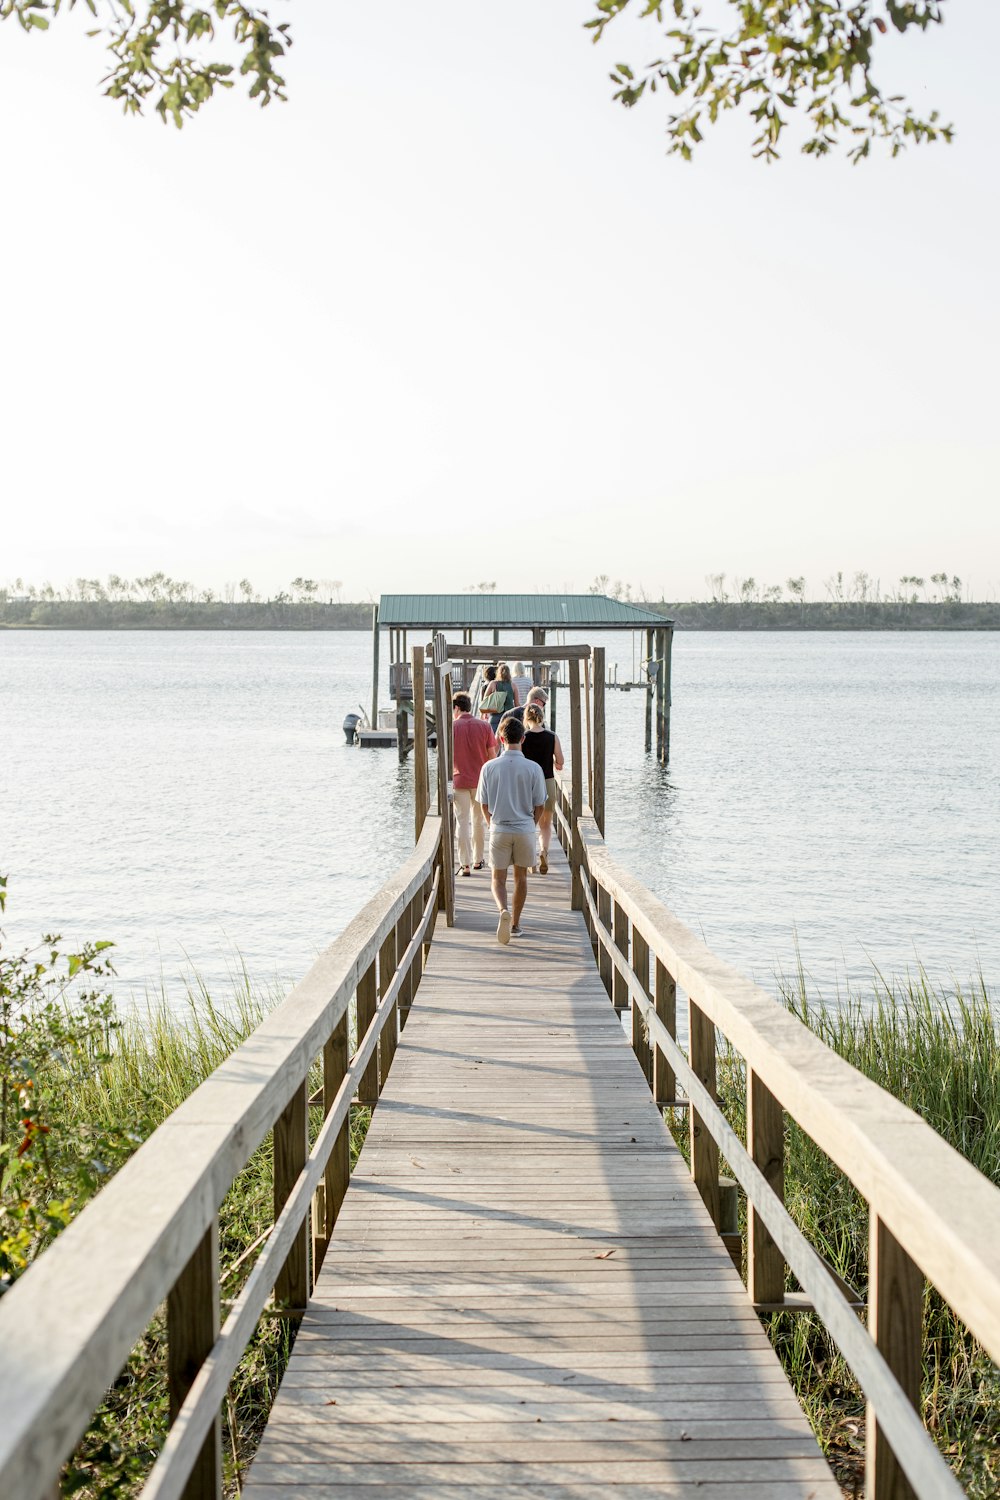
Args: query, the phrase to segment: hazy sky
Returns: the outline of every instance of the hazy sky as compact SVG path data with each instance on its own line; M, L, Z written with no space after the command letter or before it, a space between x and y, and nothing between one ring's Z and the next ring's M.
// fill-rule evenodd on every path
M342 580L344 597L495 581L500 589L582 588L601 572L672 598L703 594L705 574L722 571L774 582L804 572L815 594L831 571L865 569L889 585L902 573L959 572L982 598L1000 590L996 511L1000 432L997 415L1000 92L994 82L1000 15L996 0L952 0L946 27L892 43L883 79L958 124L958 142L860 166L802 159L791 145L778 169L750 160L748 128L732 118L709 135L693 166L665 156L659 102L627 114L610 103L609 66L658 55L655 25L591 46L584 0L511 9L464 0L272 3L294 25L289 104L260 112L234 90L183 129L125 119L99 92L104 57L83 7L37 37L0 27L1 212L4 301L0 419L0 581L21 575L35 582L162 570L207 586L247 577L269 592L298 574Z

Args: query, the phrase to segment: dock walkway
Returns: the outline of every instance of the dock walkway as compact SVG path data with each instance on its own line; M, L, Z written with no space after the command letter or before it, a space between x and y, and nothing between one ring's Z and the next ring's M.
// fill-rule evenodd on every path
M317 1500L324 1495L423 1500L427 1497L594 1497L611 1487L630 1497L709 1496L711 1500L836 1500L840 1493L660 1114L600 979L582 916L570 910L567 866L554 843L550 875L530 878L524 937L499 948L487 872L457 881L455 928L438 925L422 979L244 1493L245 1500Z

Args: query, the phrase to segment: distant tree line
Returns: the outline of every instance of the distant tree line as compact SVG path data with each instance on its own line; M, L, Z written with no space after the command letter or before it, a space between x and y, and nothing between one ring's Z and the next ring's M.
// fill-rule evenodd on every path
M810 597L805 576L787 578L783 584L762 584L754 576L730 576L723 572L705 575L709 603L725 605L732 603L746 605L774 604L785 600L804 605L815 597L834 603L879 604L957 603L973 601L970 591L963 594L963 580L957 575L942 571L925 577L913 574L901 576L896 584L883 591L880 581L864 571L855 572L850 578L841 570L823 580L823 595ZM665 595L656 601L645 591L601 573L595 577L588 592L652 606L664 602Z
M320 603L341 603L342 580L326 578L315 580L298 576L283 590L265 599L248 578L225 584L221 591L210 589L198 590L190 581L174 579L161 571L130 580L111 573L103 584L100 579L77 578L60 590L48 582L39 587L20 578L0 585L0 602L11 601L121 603L125 602L181 604L248 603Z
M341 580L297 577L272 596L265 597L245 578L214 591L157 572L129 580L111 573L106 580L79 578L60 590L47 583L39 587L18 578L0 586L0 628L57 629L279 629L313 630L362 629L370 627L372 602L341 601ZM812 598L805 576L787 578L783 585L759 583L756 578L720 573L707 575L707 598L682 601L651 598L646 591L602 574L595 577L589 591L641 604L673 619L679 628L708 630L881 629L1000 629L1000 601L975 602L959 576L942 571L926 576L904 575L887 591L865 571L847 575L840 571L823 580L821 596ZM465 592L494 593L496 582L468 585Z

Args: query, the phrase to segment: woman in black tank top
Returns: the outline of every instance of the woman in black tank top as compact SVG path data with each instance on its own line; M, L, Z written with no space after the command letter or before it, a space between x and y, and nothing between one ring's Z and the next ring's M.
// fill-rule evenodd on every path
M543 775L548 781L554 776L554 759L556 736L553 732L545 728L540 724L536 728L529 720L526 726L527 731L522 742L522 752L525 758L536 762L541 767Z
M548 858L555 804L555 788L554 773L556 769L562 770L564 763L562 748L557 735L544 727L543 711L537 703L529 703L524 712L525 733L521 748L525 758L538 763L546 782L546 803L538 824L539 852L539 872L546 875L548 871Z

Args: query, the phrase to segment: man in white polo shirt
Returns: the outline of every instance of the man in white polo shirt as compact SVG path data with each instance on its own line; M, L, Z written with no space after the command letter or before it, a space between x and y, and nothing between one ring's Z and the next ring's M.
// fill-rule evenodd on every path
M520 719L508 718L501 727L499 735L504 747L500 758L486 762L482 769L476 795L490 829L490 860L492 872L492 891L500 914L497 930L497 940L506 946L512 936L522 936L520 921L527 890L527 870L535 861L535 828L544 810L546 795L545 781L540 765L524 758L521 747L524 729ZM512 862L514 867L513 913L507 908L507 869Z

